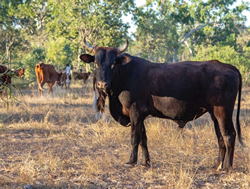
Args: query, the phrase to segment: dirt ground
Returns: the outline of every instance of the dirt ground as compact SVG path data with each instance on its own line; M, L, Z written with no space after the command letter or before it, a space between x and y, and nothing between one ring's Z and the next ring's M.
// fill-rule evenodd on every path
M106 120L96 121L92 105L93 99L93 93L91 87L91 79L83 86L80 82L73 83L69 93L60 91L52 97L48 96L38 97L36 87L23 89L23 95L16 94L17 101L10 102L8 109L5 102L0 102L0 188L122 188L231 188L250 188L249 162L250 126L250 88L243 89L240 120L243 138L246 146L242 147L237 140L235 151L233 170L229 173L213 170L213 164L218 154L218 145L213 125L208 113L196 120L189 123L182 132L182 136L178 131L177 125L171 121L162 119L152 118L145 121L148 139L148 144L151 161L151 167L147 168L141 165L141 151L139 150L138 166L130 167L125 164L128 160L131 148L130 143L130 128L122 127L111 118L106 102Z

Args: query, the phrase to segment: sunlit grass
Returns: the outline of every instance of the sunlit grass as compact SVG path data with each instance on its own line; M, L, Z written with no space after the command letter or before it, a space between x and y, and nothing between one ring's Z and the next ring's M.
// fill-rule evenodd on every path
M217 172L212 168L214 161L218 154L218 145L212 121L207 114L197 120L188 124L181 133L177 130L177 125L171 121L155 118L150 118L145 121L148 139L148 144L151 161L151 168L141 167L141 149L139 149L138 164L132 168L125 165L129 158L131 149L130 142L130 128L122 127L111 118L106 107L107 121L95 121L92 106L93 95L91 89L91 81L84 88L78 83L73 83L71 93L62 92L52 97L45 96L39 99L36 90L31 90L24 91L24 95L17 97L20 102L13 102L7 110L3 102L0 106L0 188L19 188L29 184L39 188L186 188L249 188L250 182L249 171L250 167L249 160L250 156L249 149L250 138L249 119L249 109L250 105L249 90L245 89L242 96L241 123L242 133L246 147L241 147L237 140L232 173Z

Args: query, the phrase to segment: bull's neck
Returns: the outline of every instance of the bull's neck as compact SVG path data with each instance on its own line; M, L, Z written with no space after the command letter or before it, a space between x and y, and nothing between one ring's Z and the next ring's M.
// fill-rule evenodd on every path
M130 75L130 71L129 73L130 67L130 65L119 65L115 66L112 74L111 81L111 87L108 92L109 99L111 97L118 97L121 92L125 89L128 84L127 85Z

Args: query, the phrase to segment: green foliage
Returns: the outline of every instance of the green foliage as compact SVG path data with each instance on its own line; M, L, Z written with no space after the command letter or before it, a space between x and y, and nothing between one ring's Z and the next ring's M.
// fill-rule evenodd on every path
M183 52L188 49L190 53L190 58L195 55L195 47L201 45L214 45L233 46L236 51L237 49L237 38L240 32L240 28L244 26L246 18L242 16L242 12L249 9L249 3L242 2L242 4L231 9L236 0L224 0L220 1L214 0L205 1L201 0L193 0L188 3L182 0L177 0L173 1L167 0L147 0L146 6L139 8L134 19L138 26L136 33L136 40L141 42L141 48L143 51L144 57L153 60L165 58L166 61L169 62L169 56L174 57L178 55L178 59L181 60ZM152 9L153 3L157 3L157 9ZM152 56L148 56L149 53Z
M43 63L45 60L46 55L45 53L45 49L43 48L37 48L35 49L34 49L23 58L23 62L25 66L25 79L30 81L34 81L36 78L35 71L35 67L38 63L42 61Z
M237 52L235 51L233 47L227 46L215 46L210 45L206 46L198 46L196 47L197 53L193 60L201 61L210 60L214 60L216 59L222 62L226 63L230 63L236 66L239 65L239 56Z
M50 62L50 61L53 63L50 63L54 65L57 67L64 68L67 64L71 64L72 60L72 56L73 54L70 47L70 43L63 37L59 37L54 40L50 40L48 43L47 48L47 55L46 59Z
M218 46L207 45L209 46L204 46L200 45L202 46L197 46L196 49L197 53L193 60L199 61L214 60L219 60L220 62L227 63L231 64L237 67L240 71L245 81L248 79L250 70L250 62L249 57L250 59L249 53L250 55L250 50L249 46L244 48L244 53L239 53L235 51L234 47L216 45Z
M26 78L29 80L35 80L35 74L34 67L41 61L53 64L56 69L60 69L70 64L77 68L86 65L79 60L79 55L87 51L83 43L83 38L87 36L87 41L93 45L102 46L113 46L117 47L123 44L125 39L129 39L130 43L128 52L152 61L159 62L169 62L187 60L193 57L200 59L215 58L234 64L246 75L249 69L249 56L250 32L245 26L246 18L242 15L242 11L249 10L250 3L244 2L237 6L234 6L236 0L192 0L188 2L181 0L147 0L146 5L139 7L135 7L134 0L34 0L1 0L0 7L0 46L1 62L8 62L10 67L18 67L23 66L26 70ZM136 32L130 36L128 35L129 23L124 23L122 16L132 14L132 21L136 24L137 28Z

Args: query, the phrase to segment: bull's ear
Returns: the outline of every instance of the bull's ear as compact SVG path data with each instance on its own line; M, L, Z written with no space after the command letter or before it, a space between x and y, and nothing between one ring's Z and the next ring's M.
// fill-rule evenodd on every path
M83 62L88 63L94 62L95 58L95 57L88 54L83 54L79 56L81 57L80 58Z
M131 62L131 58L129 56L123 55L121 56L117 56L116 60L116 64L120 64L125 65Z

